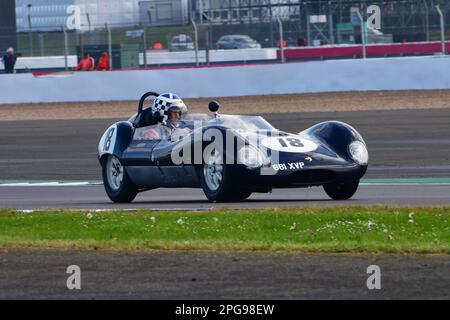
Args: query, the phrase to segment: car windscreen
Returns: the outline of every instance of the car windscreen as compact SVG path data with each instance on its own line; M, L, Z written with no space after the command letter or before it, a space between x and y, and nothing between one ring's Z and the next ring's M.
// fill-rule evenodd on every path
M235 130L243 132L256 131L267 130L271 131L272 130L277 130L273 126L268 123L265 119L259 116L248 116L226 115L220 115L220 117L216 119L212 120L220 124Z
M252 40L247 38L235 38L234 41L239 42L252 42Z
M208 121L212 119L213 119L211 115L203 113L188 113L184 116L183 120L188 121Z
M183 117L182 122L184 125L191 129L195 129L196 127L205 125L208 122L212 120L212 118L210 115L201 113L188 113L187 115Z

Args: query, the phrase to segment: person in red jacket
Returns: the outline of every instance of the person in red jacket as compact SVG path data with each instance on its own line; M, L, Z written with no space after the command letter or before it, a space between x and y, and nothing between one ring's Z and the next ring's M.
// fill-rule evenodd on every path
M91 57L89 53L85 53L83 57L79 63L74 69L74 71L93 71L95 68L95 62L94 58Z
M99 63L97 69L98 71L102 71L104 70L109 71L110 69L110 61L109 56L107 52L103 52L100 58L99 59Z

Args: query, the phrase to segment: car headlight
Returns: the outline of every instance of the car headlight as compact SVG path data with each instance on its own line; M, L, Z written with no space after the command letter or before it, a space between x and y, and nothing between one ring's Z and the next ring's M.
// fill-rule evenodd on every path
M239 154L239 162L250 168L257 168L262 166L263 165L267 162L268 162L267 158L258 150L254 147L250 146L245 146L240 149Z
M359 141L355 141L351 143L350 143L348 148L351 158L356 162L361 165L366 165L368 162L368 158L369 158L367 149L364 143L363 143Z

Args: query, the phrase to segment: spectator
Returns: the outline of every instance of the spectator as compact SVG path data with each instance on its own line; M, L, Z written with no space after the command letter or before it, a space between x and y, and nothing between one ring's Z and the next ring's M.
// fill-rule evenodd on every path
M16 61L17 61L17 56L15 53L13 48L9 48L6 50L6 54L3 56L2 61L4 65L5 73L9 73L10 74L15 73L15 69L14 69Z
M163 47L162 43L158 42L157 42L153 44L153 49L158 50L164 49L163 48Z
M298 46L302 47L307 46L307 40L302 36L298 36L297 39L297 46Z
M109 71L110 69L110 61L109 56L107 52L103 52L100 58L99 59L99 63L97 69L98 71L102 71L104 70Z
M93 71L95 68L95 62L94 58L91 57L89 53L85 53L83 57L79 63L74 69L74 71Z

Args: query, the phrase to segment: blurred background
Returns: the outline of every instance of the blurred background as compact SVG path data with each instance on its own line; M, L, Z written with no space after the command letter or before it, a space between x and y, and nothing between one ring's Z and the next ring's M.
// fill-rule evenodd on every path
M362 58L361 44L367 45L366 57L429 55L445 53L448 49L441 41L449 38L450 0L393 0L389 1L363 0L329 0L325 1L281 0L29 0L2 0L0 4L0 50L2 54L9 47L15 48L21 62L16 65L17 72L65 70L74 67L86 51L97 60L103 52L109 52L112 57L112 69L125 69L182 65L270 62L282 59L291 60L309 60ZM359 12L365 21L371 16L366 9L374 4L379 7L380 29L369 28L365 22L362 27ZM442 11L443 24L436 5ZM280 48L286 51L280 55Z

